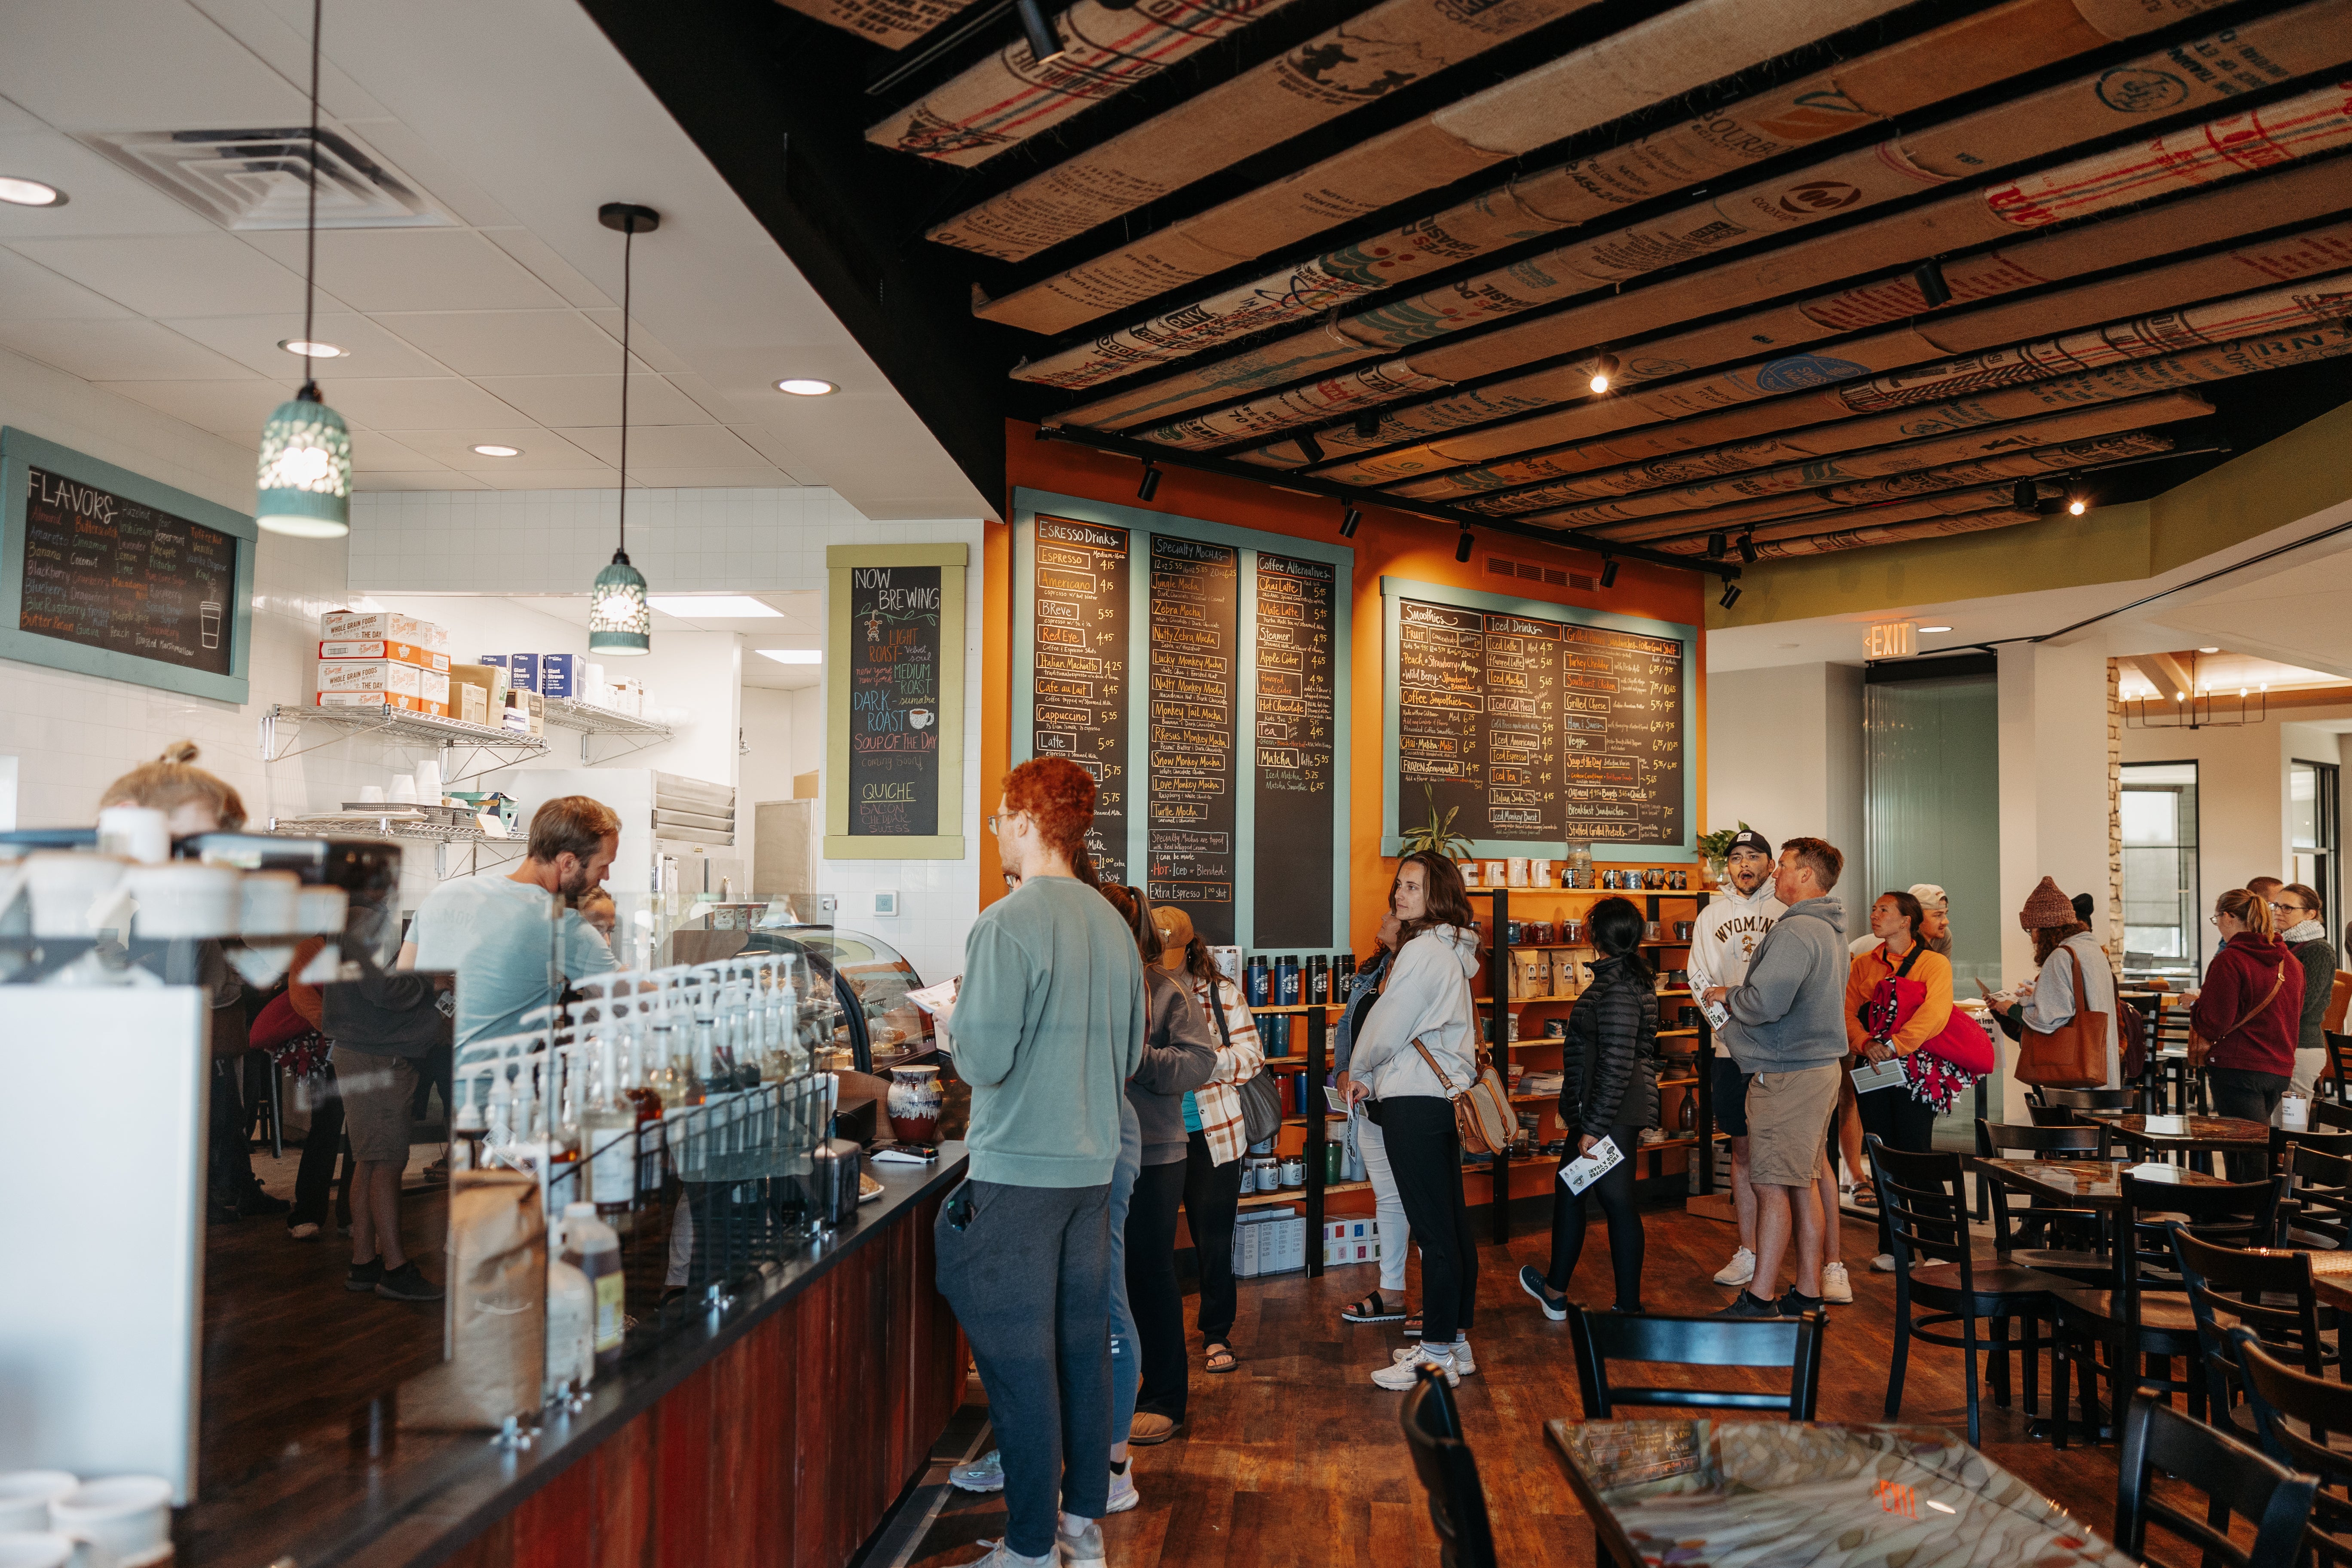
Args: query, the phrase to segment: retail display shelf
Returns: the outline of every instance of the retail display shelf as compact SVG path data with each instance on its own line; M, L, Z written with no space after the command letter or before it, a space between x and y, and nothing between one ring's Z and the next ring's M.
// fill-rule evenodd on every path
M326 708L273 703L263 710L260 719L260 750L265 763L283 760L335 741L369 734L393 742L443 747L466 747L499 755L499 767L543 756L551 749L542 738L391 707ZM331 731L309 744L280 750L281 734L289 740L310 729ZM451 783L466 775L444 773Z
M1344 1003L1314 1004L1277 1005L1253 1005L1250 1010L1254 1016L1291 1015L1336 1011L1342 1007Z
M329 818L270 817L266 832L278 837L315 837L324 834L372 834L388 837L419 839L436 842L508 847L521 850L526 841L519 836L494 837L473 826L401 819L391 816L369 818L349 812L332 814Z
M676 733L672 726L574 699L545 699L542 703L544 721L586 734L613 734L642 737L653 741L668 740Z
M1292 1203L1303 1204L1307 1196L1307 1188L1303 1184L1299 1187L1280 1189L1271 1193L1254 1193L1241 1196L1236 1204L1239 1208L1244 1209ZM1324 1189L1327 1194L1335 1189L1328 1186Z
M1662 1030L1656 1031L1656 1038L1682 1037L1697 1037L1698 1030L1695 1027Z

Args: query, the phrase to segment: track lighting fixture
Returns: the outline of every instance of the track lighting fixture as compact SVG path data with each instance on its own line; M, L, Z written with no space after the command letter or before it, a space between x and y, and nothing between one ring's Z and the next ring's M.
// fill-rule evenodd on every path
M1053 23L1046 16L1039 0L1014 0L1014 8L1024 37L1035 62L1042 66L1058 58L1064 49Z
M1591 391L1597 395L1608 392L1621 367L1615 355L1604 353L1596 359L1590 383Z
M2020 479L2012 486L2011 501L2013 509L2022 510L2037 510L2039 506L2038 488L2032 479Z
M2066 484L2066 510L2071 515L2079 517L2086 513L2090 506L2090 497L2087 488L2079 478L2070 477Z
M1354 422L1354 434L1360 439L1369 440L1377 439L1381 417L1377 412L1367 412L1357 416Z
M1721 558L1728 552L1727 535L1720 531L1709 533L1704 553L1706 559L1717 560Z
M1161 472L1147 458L1137 493L1139 500L1148 502L1151 500L1160 483Z
M1324 460L1325 455L1323 449L1311 433L1300 433L1295 439L1295 443L1308 463L1318 464Z
M1353 506L1349 506L1345 509L1339 530L1341 537L1350 539L1354 538L1361 519L1360 510Z
M1460 534L1455 552L1455 560L1459 563L1468 563L1474 548L1475 541L1473 533L1466 529Z
M1727 576L1722 579L1724 585L1724 592L1718 601L1720 606L1727 610L1735 606L1742 593L1741 589L1734 580Z
M1613 587L1619 568L1613 558L1604 556L1601 570L1599 576L1600 588L1606 589Z
M1953 296L1938 260L1931 257L1915 268L1912 277L1928 309L1937 308L1948 302Z
M1742 534L1738 545L1738 555L1744 563L1754 564L1758 559L1758 552L1751 530Z

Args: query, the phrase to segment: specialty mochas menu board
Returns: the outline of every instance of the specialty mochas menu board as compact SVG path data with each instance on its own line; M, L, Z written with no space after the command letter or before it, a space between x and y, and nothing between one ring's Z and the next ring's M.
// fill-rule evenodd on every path
M1330 888L1333 878L1333 804L1337 670L1334 666L1335 568L1332 563L1260 551L1255 569L1255 797L1254 947L1323 948L1335 945Z
M941 570L939 566L855 568L850 573L852 622L848 753L850 836L923 836L937 830L940 784L940 626Z
M1087 842L1100 882L1127 884L1125 673L1129 635L1129 536L1125 530L1041 515L1035 523L1034 645L1032 755L1066 755L1088 769L1098 784L1096 815Z
M1223 946L1234 942L1234 840L1237 826L1235 683L1238 646L1239 552L1232 547L1154 533L1150 543L1149 626L1148 898L1184 908L1204 942Z
M230 535L37 467L29 467L19 628L23 631L226 677L232 670L237 541Z
M1538 616L1472 609L1400 598L1397 652L1398 819L1401 829L1423 824L1433 801L1438 821L1453 811L1452 831L1474 840L1675 845L1685 838L1682 700L1686 647L1683 642Z

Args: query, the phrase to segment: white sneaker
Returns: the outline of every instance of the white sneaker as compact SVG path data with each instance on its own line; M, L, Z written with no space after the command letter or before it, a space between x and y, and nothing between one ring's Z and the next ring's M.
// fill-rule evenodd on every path
M1882 1253L1874 1257L1870 1267L1874 1272L1892 1273L1896 1270L1896 1261L1891 1253Z
M1854 1299L1845 1267L1841 1263L1824 1264L1820 1272L1821 1297L1823 1300L1834 1304L1852 1304Z
M1079 1532L1072 1533L1063 1529L1058 1521L1055 1553L1064 1568L1106 1568L1106 1551L1098 1521L1086 1519Z
M1112 1471L1106 1513L1129 1511L1139 1506L1140 1495L1134 1478L1134 1464L1131 1458L1125 1472Z
M1473 1375L1478 1371L1470 1343L1465 1338L1458 1338L1447 1348L1453 1356L1454 1372L1460 1375ZM1420 1353L1419 1347L1409 1347L1392 1351L1392 1361L1401 1363L1411 1360Z
M951 1467L949 1475L951 1484L961 1489L975 1492L995 1492L1003 1490L1004 1479L1000 1450L991 1450L971 1463Z
M1755 1256L1751 1249L1744 1246L1738 1247L1728 1263L1713 1276L1714 1282L1727 1286L1746 1285L1753 1279L1755 1268Z
M976 1543L989 1548L984 1555L965 1564L961 1568L1055 1568L1058 1561L1058 1552L1051 1552L1042 1556L1033 1558L1012 1552L1003 1541L985 1539Z
M1412 1353L1371 1373L1370 1379L1376 1385L1393 1391L1410 1391L1419 1384L1419 1369L1425 1364L1441 1369L1448 1386L1459 1385L1459 1371L1453 1354L1446 1351L1433 1350L1424 1346L1415 1348Z

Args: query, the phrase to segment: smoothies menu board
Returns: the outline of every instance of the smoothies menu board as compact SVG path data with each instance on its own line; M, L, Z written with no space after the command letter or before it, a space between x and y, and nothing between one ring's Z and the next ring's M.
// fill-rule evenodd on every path
M22 544L20 631L226 677L233 669L237 538L91 485L28 464Z
M852 836L920 836L934 832L939 811L940 715L941 568L937 566L860 567L850 572L851 656L847 769L850 805L847 831Z
M1254 947L1324 948L1336 943L1328 887L1333 874L1332 819L1336 731L1335 605L1339 570L1330 563L1261 551L1255 563L1255 889Z
M1032 755L1066 755L1092 772L1098 786L1096 815L1087 840L1099 881L1128 884L1125 795L1128 785L1126 674L1129 647L1129 536L1126 530L1041 515L1035 522Z
M1395 694L1397 820L1401 826L1419 826L1429 815L1455 811L1453 830L1475 840L1678 846L1686 838L1684 695L1687 646L1680 640L1548 616L1468 607L1399 596L1391 688Z
M1150 540L1150 578L1148 603L1150 660L1147 894L1152 902L1183 906L1203 941L1214 946L1233 943L1237 806L1236 778L1239 551L1228 546L1154 533Z

